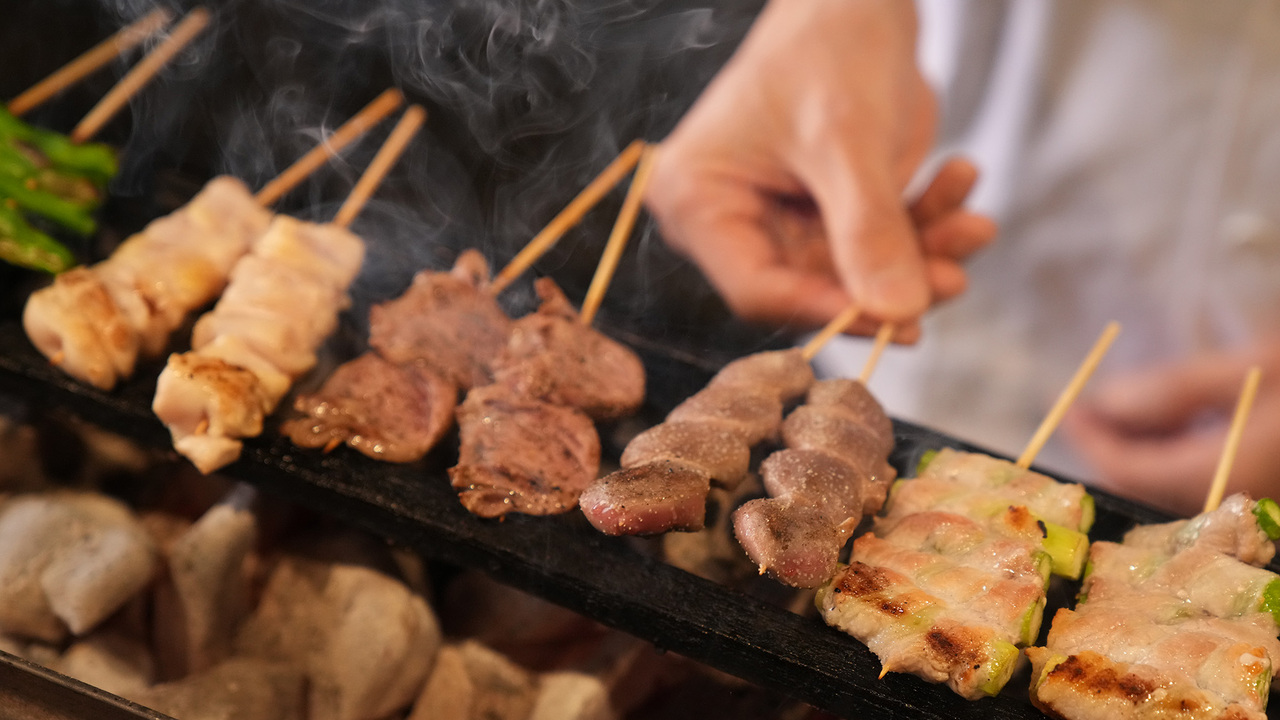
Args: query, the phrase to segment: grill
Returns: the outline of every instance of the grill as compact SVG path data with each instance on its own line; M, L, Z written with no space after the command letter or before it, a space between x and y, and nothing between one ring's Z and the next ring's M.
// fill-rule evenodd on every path
M500 522L477 519L461 507L444 474L454 451L447 443L418 465L379 464L343 447L328 455L296 448L269 427L262 437L248 442L242 458L223 472L448 564L482 570L497 579L677 653L844 717L1039 718L1026 697L1026 679L1014 678L1000 697L968 703L944 688L894 673L878 681L879 663L865 647L814 618L793 613L778 598L710 582L657 560L647 541L606 537L594 531L578 513L546 518L511 516ZM735 355L780 341L728 321L705 287L692 282L694 298L651 294L638 300L606 303L602 329L636 348L645 362L652 389L641 419L654 423L680 400L703 386L718 366ZM19 322L22 303L39 278L0 266L0 393L65 411L154 447L168 447L168 434L150 411L158 365L143 365L133 379L107 394L75 382L49 366L27 341ZM145 148L147 124L135 119L132 135L117 123L114 138L131 137L125 180L147 192L111 200L104 212L100 244L106 246L187 197L219 166L211 122L193 122L178 134L190 151L179 160ZM433 136L426 146L454 146L453 159L427 173L434 188L444 173L470 171L482 215L500 210L512 187L522 191L539 184L539 158L555 157L554 142L572 135L547 131L537 140L496 147L454 147L465 136L466 110L431 103ZM152 718L163 717L0 652L0 707L38 708L54 717ZM477 244L495 256L510 257L505 240L523 236L579 187L575 173L556 175L553 189L530 204L526 218L493 235L454 219L426 235L441 249ZM594 260L610 213L603 209L539 267L556 276L572 298L580 298ZM1092 539L1114 540L1134 524L1168 520L1161 512L1094 490L1098 510ZM908 476L923 452L944 446L980 449L917 425L898 421L892 465ZM235 70L200 78L182 69L167 89L179 101L253 84L238 65ZM659 264L653 244L643 244L630 258L650 275L622 268L620 295L670 273L692 274L687 267ZM388 188L381 211L371 208L374 226L354 228L371 241L371 262L377 264L379 222L396 216L388 208L416 197L402 184ZM239 29L243 46L304 38L306 27L260 36L246 18L241 25L220 27L220 44ZM618 132L640 129L658 137L670 119L667 107L640 118L608 118ZM372 96L397 74L365 53L359 54L369 91L350 104ZM314 182L290 202L314 207L345 176L342 168ZM74 93L44 115L45 124L66 127L83 97ZM31 1L19 11L24 24L52 31L56 22ZM693 53L704 79L733 44ZM647 2L636 24L674 16L678 4ZM1055 578L1046 619L1074 595L1074 588ZM673 63L659 61L645 91L656 92ZM86 47L97 29L78 24L76 48ZM163 81L135 112L165 101ZM742 17L730 16L728 39L745 26ZM584 157L603 153L567 150L590 175ZM606 458L616 461L619 451L604 435ZM101 248L84 246L81 257L98 259ZM43 72L26 62L20 66L32 80ZM417 259L438 259L432 250L418 250ZM350 314L358 318L367 306L357 302ZM408 282L404 271L386 285ZM501 119L500 107L480 120ZM685 307L712 308L690 316ZM260 168L245 180L266 179ZM402 225L395 241L407 242ZM5 77L11 90L23 85Z

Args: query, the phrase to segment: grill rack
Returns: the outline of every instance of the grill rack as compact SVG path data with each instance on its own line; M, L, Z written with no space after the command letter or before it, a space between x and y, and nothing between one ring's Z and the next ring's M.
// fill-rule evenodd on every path
M943 687L894 673L878 681L879 661L858 641L824 625L820 619L798 615L752 595L703 579L656 559L631 540L598 534L578 512L555 517L510 516L500 521L476 518L461 506L445 475L450 449L433 452L423 464L398 465L376 462L343 447L329 454L299 449L269 428L262 437L248 441L241 459L221 472L224 476L241 480L409 548L430 559L483 571L496 579L679 654L844 717L1041 718L1026 696L1026 670L1012 680L1000 696L969 703ZM81 384L55 369L29 344L16 318L0 318L0 392L71 413L156 448L168 448L168 433L150 411L157 367L147 367L109 394ZM1135 524L1170 520L1165 513L1092 489L1098 510L1092 540L1115 540ZM661 396L670 404L702 386L711 377L708 370L650 346L639 348L651 377L671 378ZM924 451L945 447L984 450L918 425L895 420L896 447L889 461L905 477ZM1046 619L1074 595L1074 586L1054 579ZM660 417L669 407L653 406L653 393L644 415Z

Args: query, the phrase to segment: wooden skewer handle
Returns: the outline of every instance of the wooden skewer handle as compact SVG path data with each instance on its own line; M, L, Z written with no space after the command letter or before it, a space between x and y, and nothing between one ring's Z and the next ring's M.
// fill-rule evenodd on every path
M810 362L824 346L833 338L841 333L853 323L861 313L861 308L857 303L853 303L833 319L808 342L802 349L802 356Z
M385 91L336 130L320 144L313 148L259 190L254 198L264 207L272 205L308 177L312 173L400 106L405 96L397 89L393 88Z
M126 74L81 121L72 131L71 139L77 143L86 141L92 137L179 52L209 24L212 14L205 8L199 7L192 10L174 29L171 34Z
M880 358L893 336L897 326L893 323L887 322L882 324L876 335L871 352L866 361L859 377L859 381L865 386L869 381Z
M653 146L645 146L639 164L614 225L597 269L582 305L579 321L584 326L591 324L598 310L628 241L641 208L644 193L649 181L656 153Z
M1035 457L1047 442L1049 438L1100 363L1112 343L1120 331L1120 325L1113 320L1106 327L1068 385L1063 391L1031 439L1016 463L1019 468L1029 468Z
M1255 366L1250 369L1246 376L1222 453L1203 508L1203 512L1210 512L1218 507L1223 497L1237 450L1260 383L1261 369Z
M168 24L173 16L167 8L156 8L135 22L123 28L11 100L7 105L9 112L16 116L21 116L92 73L136 46Z
M426 111L422 106L414 105L408 108L356 184L334 218L333 223L341 227L348 227L354 220L422 125L426 118Z
M611 190L615 187L638 162L645 146L644 141L636 140L629 145L593 180L495 276L489 287L489 293L497 295L531 266L567 232L573 227Z

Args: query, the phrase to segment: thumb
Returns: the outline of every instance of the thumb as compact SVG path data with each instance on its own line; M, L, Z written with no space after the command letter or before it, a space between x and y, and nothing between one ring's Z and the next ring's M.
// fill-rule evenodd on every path
M906 207L892 178L887 160L881 164L866 163L853 152L833 152L822 162L817 164L804 179L814 196L825 225L837 273L853 298L862 303L867 313L889 320L902 321L918 317L929 307L930 293L923 254Z

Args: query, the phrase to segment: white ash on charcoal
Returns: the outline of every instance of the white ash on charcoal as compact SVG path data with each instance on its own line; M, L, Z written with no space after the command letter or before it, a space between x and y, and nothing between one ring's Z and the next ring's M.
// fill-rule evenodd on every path
M236 655L286 662L305 671L308 681L308 702L312 720L377 720L409 704L418 693L433 664L442 638L438 624L426 602L392 577L363 566L325 563L295 556L280 557L269 574L257 608L238 631L235 643Z
M0 631L55 643L69 634L82 635L121 607L151 581L157 566L157 548L127 506L117 501L97 494L63 491L47 494L18 496L0 506Z

